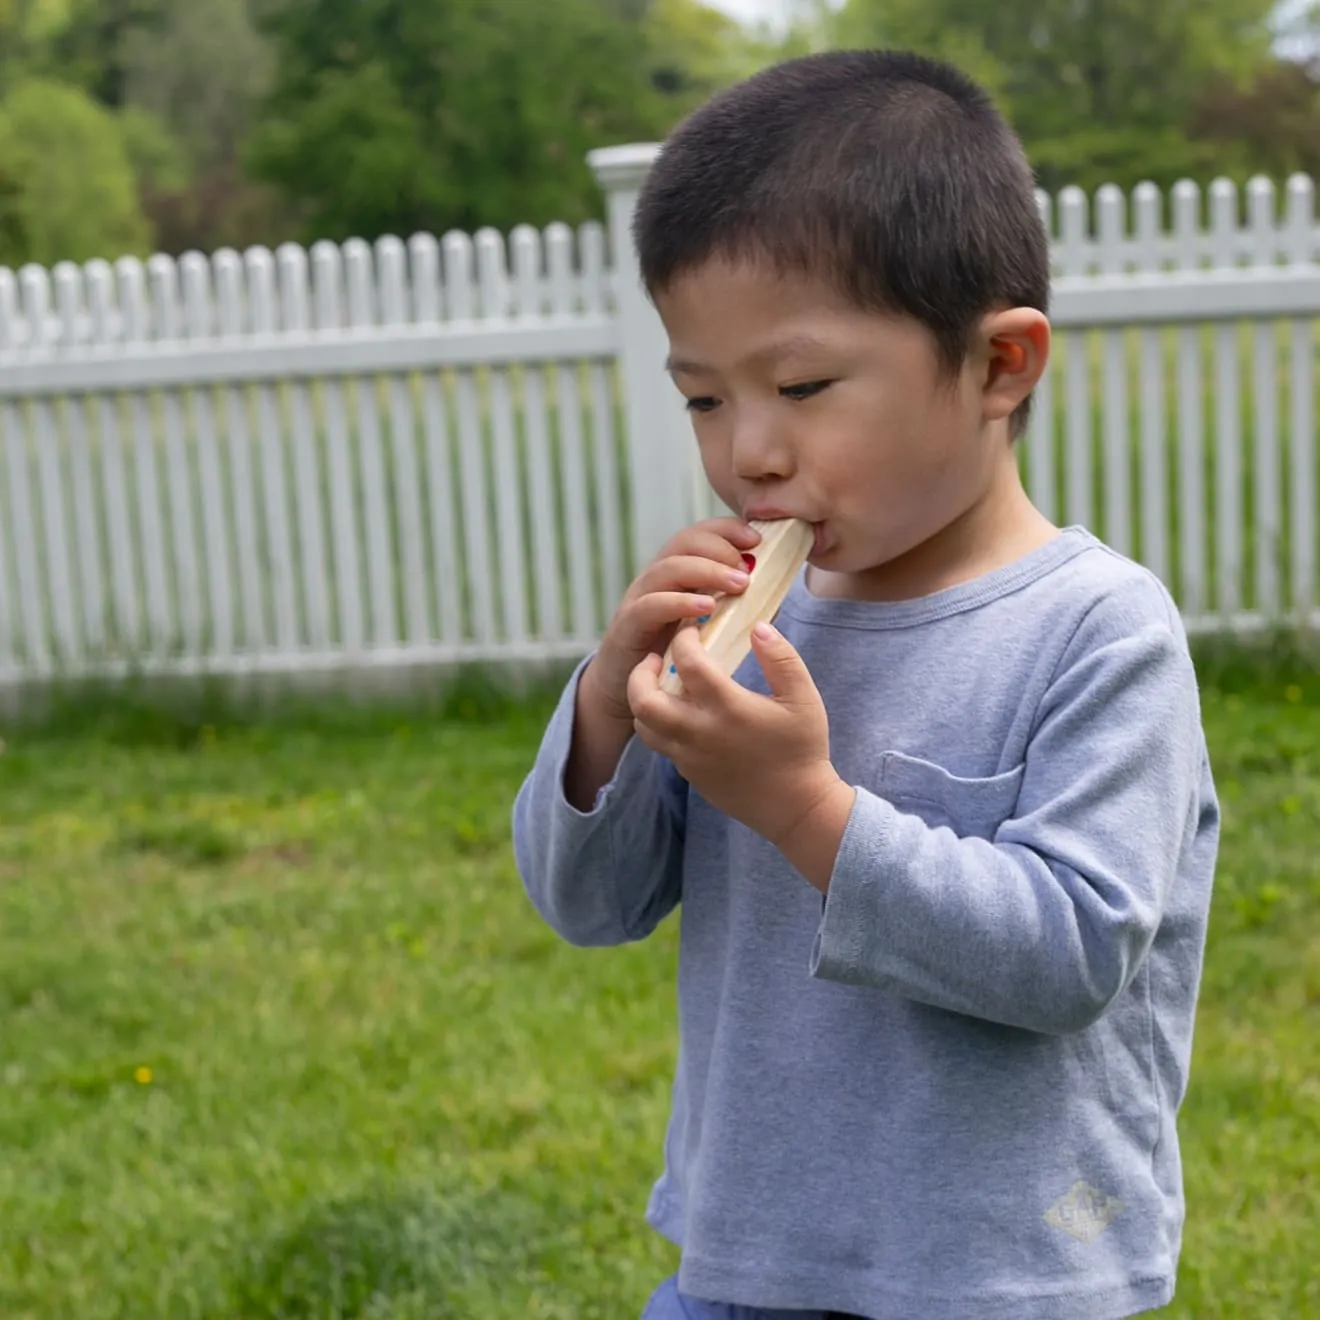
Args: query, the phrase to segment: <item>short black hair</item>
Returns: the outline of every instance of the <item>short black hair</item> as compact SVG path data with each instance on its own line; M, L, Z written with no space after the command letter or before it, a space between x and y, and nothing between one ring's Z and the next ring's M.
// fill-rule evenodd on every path
M1020 141L982 87L946 63L898 50L840 50L787 60L715 95L680 123L663 145L640 193L633 228L643 281L653 296L676 278L715 257L768 259L776 269L825 277L858 307L913 316L932 333L944 370L954 374L965 360L976 321L997 306L1027 306L1048 313L1050 259L1048 234L1036 199L1035 179ZM1015 437L1025 428L1029 399L1012 418Z

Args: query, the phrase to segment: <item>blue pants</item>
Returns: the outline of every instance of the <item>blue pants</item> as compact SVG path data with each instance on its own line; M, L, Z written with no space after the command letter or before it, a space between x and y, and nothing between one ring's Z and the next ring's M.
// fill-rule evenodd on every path
M660 1284L647 1303L640 1320L830 1320L831 1313L821 1311L768 1309L704 1301L679 1292L675 1275ZM840 1320L857 1320L861 1319L840 1316Z

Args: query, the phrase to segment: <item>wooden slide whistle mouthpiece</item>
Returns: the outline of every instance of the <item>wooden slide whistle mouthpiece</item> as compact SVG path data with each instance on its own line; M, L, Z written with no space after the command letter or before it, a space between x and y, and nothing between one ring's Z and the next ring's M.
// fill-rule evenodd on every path
M811 523L796 519L748 520L762 538L754 550L742 556L751 580L741 594L718 596L715 610L703 619L686 623L681 626L698 628L702 645L723 674L731 677L751 650L751 632L757 623L772 621L812 548L815 534ZM673 662L671 645L664 656L660 687L672 695L680 695L684 689Z

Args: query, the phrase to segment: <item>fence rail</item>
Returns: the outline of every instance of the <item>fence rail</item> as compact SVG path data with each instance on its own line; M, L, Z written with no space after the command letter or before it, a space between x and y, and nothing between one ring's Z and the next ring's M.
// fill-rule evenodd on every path
M593 643L638 561L680 522L714 509L677 394L663 376L664 332L640 288L629 233L632 205L655 148L641 145L593 155L609 206L607 223L301 247L0 270L0 680L121 668L232 672L578 655ZM1039 391L1021 462L1029 490L1049 516L1086 525L1168 581L1193 629L1318 622L1315 322L1320 318L1320 238L1311 179L1291 179L1281 208L1270 183L1178 185L1167 200L1153 187L1039 198L1053 241L1055 356Z

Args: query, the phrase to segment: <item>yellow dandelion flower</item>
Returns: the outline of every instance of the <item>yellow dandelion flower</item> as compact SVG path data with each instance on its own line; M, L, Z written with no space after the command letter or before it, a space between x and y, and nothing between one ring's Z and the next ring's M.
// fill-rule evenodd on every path
M150 1067L144 1066L138 1066L134 1072L134 1078L137 1083L144 1086L150 1084L153 1079L153 1073Z

